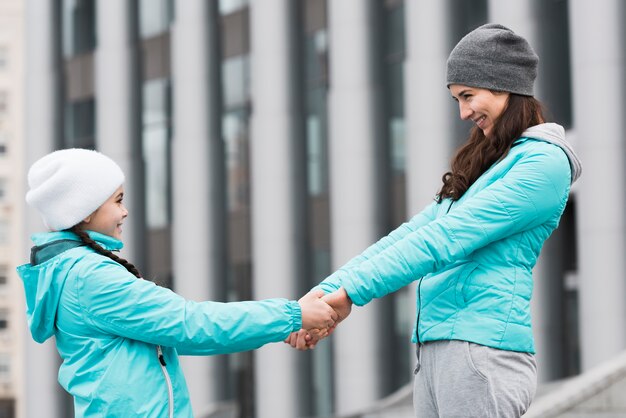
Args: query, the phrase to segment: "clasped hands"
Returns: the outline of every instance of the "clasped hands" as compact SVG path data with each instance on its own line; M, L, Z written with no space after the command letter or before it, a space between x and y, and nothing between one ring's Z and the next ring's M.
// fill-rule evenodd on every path
M344 288L340 288L332 293L326 294L321 290L315 290L310 292L304 296L298 301L301 307L302 315L302 329L289 335L284 342L299 350L313 349L318 342L332 333L339 323L345 319L350 313L352 308L352 303Z

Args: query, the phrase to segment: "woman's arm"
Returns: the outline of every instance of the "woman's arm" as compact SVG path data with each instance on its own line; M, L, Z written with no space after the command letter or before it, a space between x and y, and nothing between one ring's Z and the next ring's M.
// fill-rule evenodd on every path
M399 240L365 261L349 269L340 269L338 280L356 305L363 305L373 299L395 291L418 278L435 271L468 255L492 242L538 226L563 211L568 198L570 183L570 168L566 155L555 146L544 144L518 161L505 176L464 201L447 214L405 235Z
M369 247L359 255L353 258L338 270L332 274L317 286L316 289L322 289L326 293L333 293L341 287L340 281L341 273L357 266L363 262L378 254L407 235L434 220L438 205L437 202L433 202L425 207L422 211L387 235Z

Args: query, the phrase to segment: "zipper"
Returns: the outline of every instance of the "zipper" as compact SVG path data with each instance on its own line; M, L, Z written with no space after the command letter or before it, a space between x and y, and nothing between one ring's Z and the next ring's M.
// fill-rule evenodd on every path
M158 361L159 359L160 366L164 376L168 390L168 398L169 414L169 418L174 418L174 410L173 405L174 407L173 390L172 383L168 372L166 368L166 365L160 344L156 346Z
M417 290L417 297L418 301L416 320L415 332L417 344L416 345L416 354L417 360L416 365L413 372L415 376L420 371L421 367L421 357L420 359L421 351L421 345L419 333L419 322L421 311L421 286L423 279L423 277L419 279ZM447 215L449 213L455 201L451 200L446 212Z
M414 370L414 374L418 373L421 367L420 358L420 347L419 326L419 322L421 310L421 286L423 278L420 278L417 289L418 306L417 307L416 324L415 331L417 343L416 345L416 349L417 363Z

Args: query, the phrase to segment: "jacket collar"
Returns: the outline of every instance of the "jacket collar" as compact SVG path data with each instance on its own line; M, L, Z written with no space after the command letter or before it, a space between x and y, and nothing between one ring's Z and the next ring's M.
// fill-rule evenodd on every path
M39 246L50 242L67 239L80 241L79 237L71 231L56 231L50 232L33 234L31 238L35 245ZM113 251L117 251L123 248L123 242L107 235L92 231L86 231L90 237L106 250Z

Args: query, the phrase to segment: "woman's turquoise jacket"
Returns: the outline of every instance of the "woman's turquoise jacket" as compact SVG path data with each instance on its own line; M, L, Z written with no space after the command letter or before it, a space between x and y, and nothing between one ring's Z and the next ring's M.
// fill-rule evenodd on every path
M421 212L343 266L319 285L325 292L331 292L343 286L355 305L362 305L417 281L417 316L413 342L439 340L464 340L500 349L534 353L534 345L531 327L530 302L533 286L531 272L544 242L558 225L568 199L571 183L580 175L580 162L564 139L563 128L555 124L543 124L529 129L514 145L508 155L482 174L458 201L444 200L440 203L433 202Z
M85 246L75 246L39 264L26 264L17 268L25 287L28 322L33 338L40 343L54 336L62 361L58 376L59 383L74 397L76 417L193 417L188 392L177 354L204 355L227 353L255 349L267 343L280 341L301 327L301 311L298 302L279 299L250 302L193 302L149 281L136 278L119 264ZM75 241L79 238L71 232L53 232L32 236L37 248L45 249L47 244L64 240ZM120 250L121 242L105 235L89 232L92 238L108 250ZM161 364L158 353L161 348L165 365ZM209 280L196 276L193 280Z

